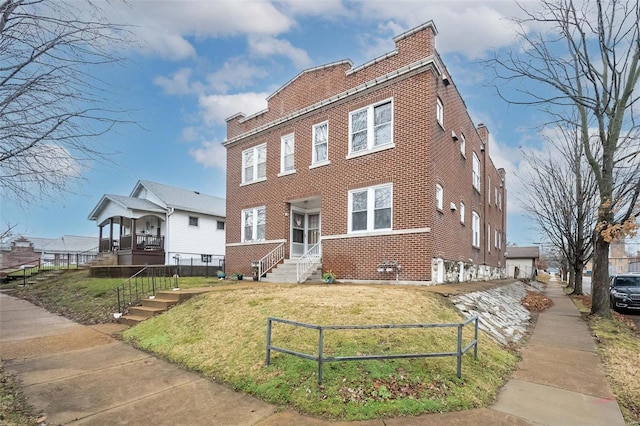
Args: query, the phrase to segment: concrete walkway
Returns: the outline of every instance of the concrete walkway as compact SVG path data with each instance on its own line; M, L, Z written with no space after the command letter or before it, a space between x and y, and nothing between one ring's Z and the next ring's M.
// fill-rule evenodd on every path
M46 424L137 425L149 424L160 425L344 425L348 422L329 422L304 416L239 393L133 348L111 337L121 326L113 324L88 327L79 325L27 302L0 293L0 357L4 360L7 371L16 374L22 382L25 395L38 412L47 417ZM460 412L385 419L356 423L363 426L438 425L446 424L465 425L625 425L619 408L609 389L596 354L594 341L572 302L565 296L559 283L552 282L546 291L556 305L540 315L532 336L522 353L523 358L512 378L505 386L493 407Z

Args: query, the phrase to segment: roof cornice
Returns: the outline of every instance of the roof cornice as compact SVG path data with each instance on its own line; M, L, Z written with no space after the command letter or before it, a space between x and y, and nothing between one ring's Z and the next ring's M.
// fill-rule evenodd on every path
M312 112L326 106L363 92L377 86L381 85L397 78L404 77L416 74L429 67L433 67L441 75L444 68L437 55L432 55L370 80L306 107L277 119L223 142L223 146L227 147L238 141L250 136L257 134L290 120Z

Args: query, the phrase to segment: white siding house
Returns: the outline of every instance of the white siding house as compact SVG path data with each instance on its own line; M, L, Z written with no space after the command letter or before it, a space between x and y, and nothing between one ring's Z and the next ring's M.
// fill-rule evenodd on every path
M100 252L112 252L116 254L120 265L189 263L198 264L207 257L222 258L225 253L225 200L222 198L146 180L139 180L128 197L110 194L104 195L89 216L89 220L95 220L100 230Z

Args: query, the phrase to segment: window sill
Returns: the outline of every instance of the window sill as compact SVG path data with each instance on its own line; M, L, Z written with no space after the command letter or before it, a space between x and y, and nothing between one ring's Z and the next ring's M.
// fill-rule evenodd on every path
M312 169L324 166L331 164L329 160L326 160L324 161L312 164L309 167L309 169Z
M293 170L285 171L278 174L277 177L287 176L288 175L295 174L296 172L296 170L294 168Z
M241 187L265 181L268 179L266 177L255 180L246 182L240 184Z
M395 148L395 143L389 143L391 144L387 144L367 150L359 151L355 153L350 153L344 158L349 159L355 158L374 153L384 151L390 149Z
M436 122L440 128L444 131L445 129L444 124L438 120L436 120Z
M481 194L480 189L478 188L474 185L473 184L473 188L475 191L476 192L479 194Z

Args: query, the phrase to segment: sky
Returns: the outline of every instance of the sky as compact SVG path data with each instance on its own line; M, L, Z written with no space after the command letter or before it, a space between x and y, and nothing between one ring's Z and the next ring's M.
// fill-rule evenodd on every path
M522 183L514 176L520 166L520 148L541 149L543 143L534 129L541 119L535 108L510 105L500 99L488 82L490 75L479 61L514 41L514 27L509 18L521 13L513 1L343 1L339 0L243 1L144 1L132 0L126 3L105 2L105 12L112 21L130 24L137 43L117 53L129 59L122 65L99 70L112 89L109 100L128 113L126 118L137 124L124 126L100 138L99 145L109 153L109 162L96 162L84 170L85 184L71 194L61 194L51 201L26 202L24 208L0 199L0 223L17 224L12 233L53 239L65 235L98 236L98 226L86 218L104 194L129 195L138 180L142 178L225 198L225 148L221 145L226 135L225 118L240 112L248 115L266 108L266 98L303 70L347 58L358 66L394 49L393 37L432 19L438 30L436 46L476 125L483 122L490 131L490 154L496 166L507 169L507 242L525 246L543 240L512 195L519 192Z

